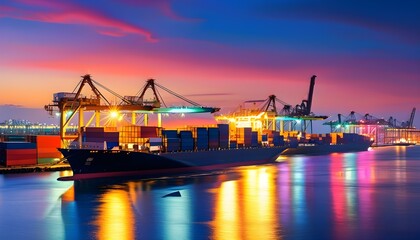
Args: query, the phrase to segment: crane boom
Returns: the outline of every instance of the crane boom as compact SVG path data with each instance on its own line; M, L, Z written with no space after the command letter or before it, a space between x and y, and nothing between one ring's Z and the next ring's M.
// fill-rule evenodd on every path
M311 78L310 86L308 95L307 104L306 115L309 115L311 112L312 101L314 89L316 75L313 75Z
M413 123L415 115L416 109L415 107L414 107L411 113L410 118L408 123L408 127L411 128L413 128Z

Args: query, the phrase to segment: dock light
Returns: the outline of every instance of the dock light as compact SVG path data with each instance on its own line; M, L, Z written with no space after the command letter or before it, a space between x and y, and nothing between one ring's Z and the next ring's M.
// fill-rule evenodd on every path
M119 115L118 111L114 110L110 111L110 117L113 118L117 118Z

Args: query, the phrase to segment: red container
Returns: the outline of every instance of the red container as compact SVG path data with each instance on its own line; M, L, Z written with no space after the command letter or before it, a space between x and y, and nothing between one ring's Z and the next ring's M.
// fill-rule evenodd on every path
M140 137L145 138L151 138L158 137L158 127L150 126L141 126L140 129Z
M6 166L27 165L33 165L37 163L37 153L36 149L8 149L4 151L6 156L5 163Z

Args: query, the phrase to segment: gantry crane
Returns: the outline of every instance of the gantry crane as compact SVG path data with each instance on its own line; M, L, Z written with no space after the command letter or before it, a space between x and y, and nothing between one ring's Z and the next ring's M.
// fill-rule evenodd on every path
M60 137L64 146L66 140L74 139L78 137L80 145L83 127L91 124L95 118L95 126L100 126L100 115L101 111L127 111L132 112L132 123L135 124L135 112L145 114L145 124L147 124L147 113L162 113L201 113L208 112L213 113L220 110L220 108L208 107L204 107L162 86L155 83L154 79L149 79L138 95L133 97L122 96L108 88L98 82L93 80L89 74L85 74L72 93L65 92L55 93L53 96L53 103L43 107L52 115L56 108L58 109L60 120ZM187 106L177 107L167 107L160 95L155 86L156 86L181 99L193 105L192 107ZM77 136L71 135L66 135L66 128L77 113L79 117L78 128L78 132ZM99 90L96 85L104 89L120 100L120 104L111 104ZM143 100L145 94L148 89L152 89L155 98L152 102ZM93 93L93 97L86 97L81 94L83 89L87 84ZM94 114L85 124L84 117L84 112L93 110ZM106 103L102 105L102 99ZM164 104L165 108L160 107ZM159 119L159 128L161 123Z
M327 116L320 116L314 115L311 111L315 80L316 76L315 75L311 77L310 87L308 95L308 99L302 100L302 103L295 106L295 107L277 98L274 94L269 96L266 100L253 100L245 101L244 104L249 103L253 103L254 107L258 103L263 105L258 108L248 109L244 109L241 107L231 114L216 116L216 120L226 122L234 122L238 125L252 127L254 131L267 129L268 130L279 130L282 134L285 129L285 124L289 125L288 131L294 131L297 122L303 122L301 125L301 131L305 133L308 127L307 123L310 123L310 130L312 133L312 120L323 120L327 118ZM279 112L276 103L282 103L283 107Z

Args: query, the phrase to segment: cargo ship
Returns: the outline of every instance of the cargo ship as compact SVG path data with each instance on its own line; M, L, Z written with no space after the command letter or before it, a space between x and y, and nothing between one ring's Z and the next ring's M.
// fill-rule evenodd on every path
M118 131L108 132L103 128L86 128L82 146L73 146L58 149L69 163L73 171L73 176L60 178L59 180L74 180L109 177L122 177L133 176L142 178L189 173L206 172L224 169L228 167L269 163L274 162L287 147L277 141L270 146L258 143L258 134L249 128L243 129L241 137L234 140L229 140L229 126L225 124L220 124L216 127L196 127L189 130L163 130L157 127L145 126L127 126Z
M154 153L138 151L114 150L67 149L58 149L68 161L73 171L73 176L59 178L59 180L78 180L94 178L113 177L121 177L134 176L144 178L149 177L166 176L175 174L179 174L214 171L224 169L229 167L269 163L274 162L277 158L287 147L268 147L233 149L228 149L182 152L168 152Z
M280 154L284 156L297 155L324 155L332 153L340 153L353 152L366 151L372 146L373 142L369 137L362 135L350 133L333 133L329 134L324 134L325 136L318 137L314 138L306 139L306 141L296 142L291 142L290 147Z
M204 107L158 84L152 79L148 80L139 96L127 96L121 99L124 104L117 105L116 109L131 112L131 125L123 126L119 129L108 130L103 127L80 127L76 146L58 149L68 161L73 171L73 176L59 179L63 180L73 180L103 177L126 176L149 177L190 172L211 171L236 166L259 164L273 162L289 147L295 148L296 154L304 153L325 154L334 152L366 150L369 146L361 135L348 142L348 137L344 138L342 143L334 143L326 141L314 141L310 146L301 144L306 142L307 123L312 123L312 120L322 120L328 117L314 115L311 110L316 75L311 77L308 98L294 107L281 101L271 94L267 100L254 100L244 102L253 105L249 108L242 107L232 114L215 116L218 126L196 127L185 129L162 129L160 114L216 112L221 109ZM60 136L65 139L65 127L77 111L79 112L79 126L86 126L83 121L83 114L85 110L95 111L96 115L100 109L113 109L108 106L102 106L99 101L102 95L94 86L95 81L91 80L90 75L84 75L78 92L69 94L57 93L54 97L53 104L45 107L51 114L53 108L59 108L61 117ZM161 106L164 102L156 91L157 87L193 105L192 107L170 108ZM87 99L79 94L85 84L90 86L97 97ZM148 113L157 113L158 117L157 127L148 126ZM144 113L144 126L135 125L136 112ZM144 94L149 89L153 90L152 100L147 100ZM275 102L284 104L283 110L277 111ZM65 111L73 111L72 115L67 120ZM296 131L296 125L300 125L302 130ZM97 147L92 147L90 143L96 143ZM260 103L264 104L260 107L256 107ZM94 125L99 126L99 121Z

